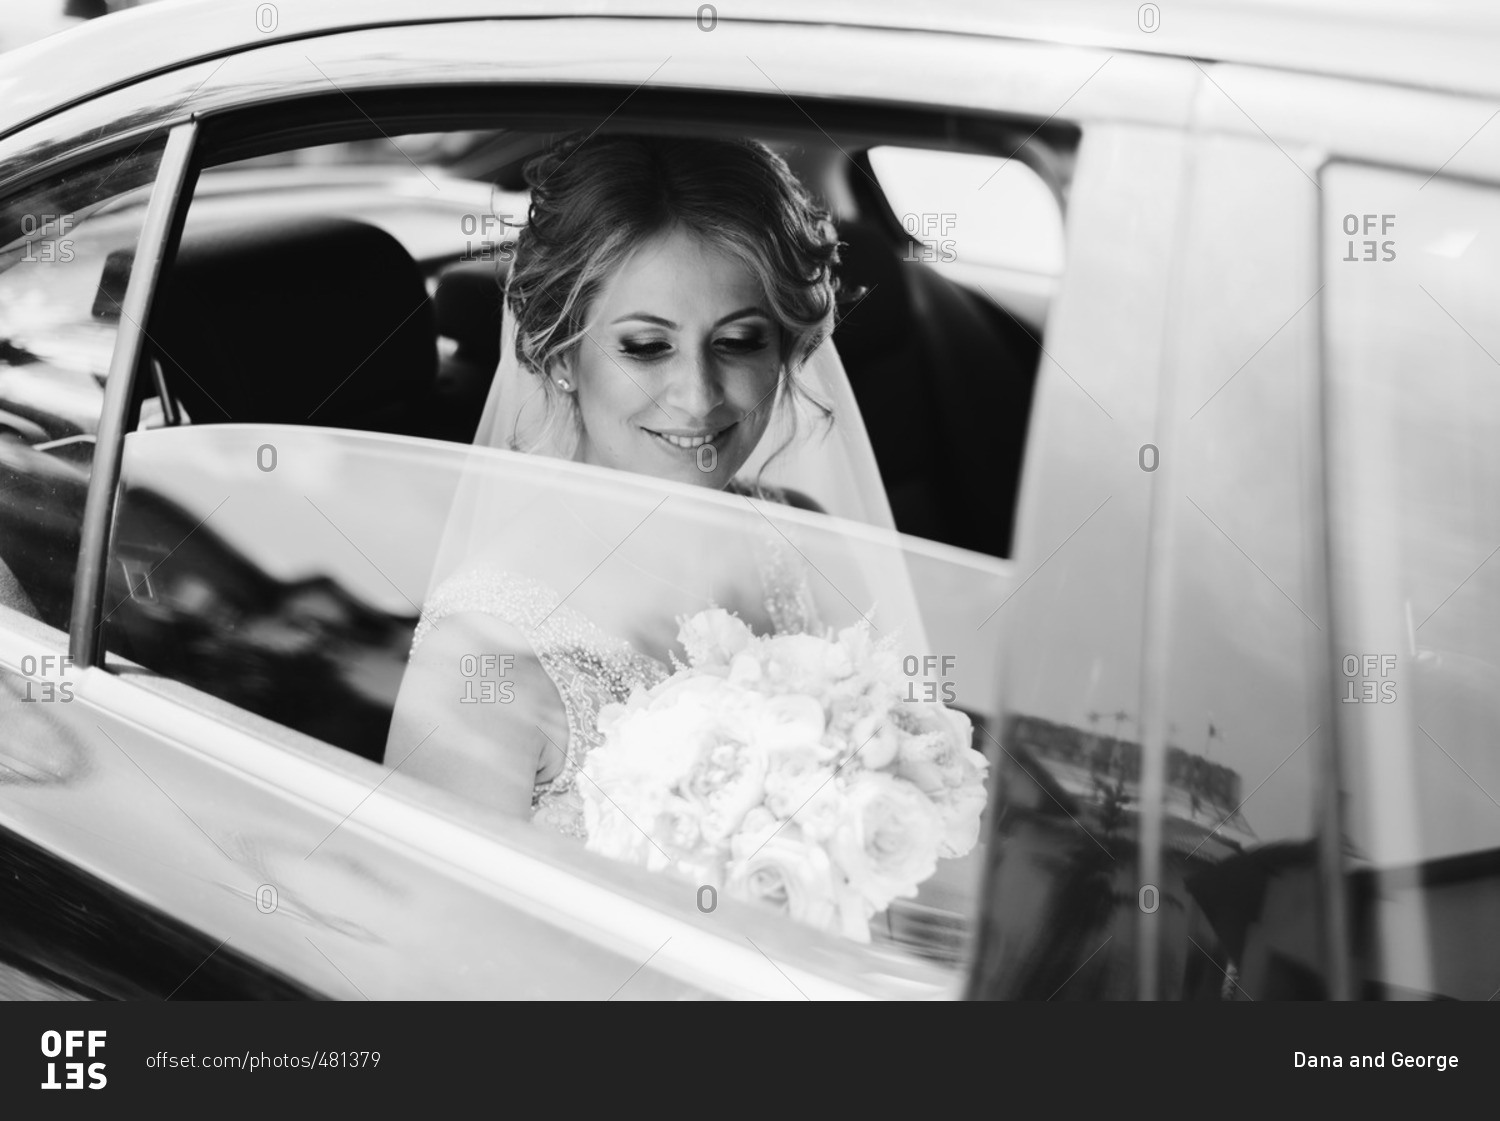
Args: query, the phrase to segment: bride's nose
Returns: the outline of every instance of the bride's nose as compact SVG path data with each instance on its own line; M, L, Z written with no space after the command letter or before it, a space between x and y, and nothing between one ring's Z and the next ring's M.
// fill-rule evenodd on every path
M676 410L687 421L704 421L726 399L717 362L712 354L695 352L684 356L673 372L666 395L668 406Z

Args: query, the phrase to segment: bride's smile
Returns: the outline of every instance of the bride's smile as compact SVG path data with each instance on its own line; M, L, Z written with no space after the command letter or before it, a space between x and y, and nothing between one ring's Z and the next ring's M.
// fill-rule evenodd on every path
M577 457L585 462L718 488L725 486L750 456L764 433L776 400L780 366L780 328L764 308L766 298L754 274L733 256L679 226L642 244L620 267L590 309L585 339L566 365L583 425Z

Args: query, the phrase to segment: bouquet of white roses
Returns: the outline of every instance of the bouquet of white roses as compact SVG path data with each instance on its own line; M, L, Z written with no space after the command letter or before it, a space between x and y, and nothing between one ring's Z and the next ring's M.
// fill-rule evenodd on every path
M759 637L731 613L715 608L680 621L679 639L689 659L664 681L600 712L602 743L588 757L589 782L582 784L588 849L715 887L731 897L772 904L799 921L868 942L870 919L899 897L913 897L943 857L961 856L974 846L985 801L986 758L971 746L972 728L966 716L939 703L903 701L901 668L891 640L874 641L865 623L823 636L806 634Z

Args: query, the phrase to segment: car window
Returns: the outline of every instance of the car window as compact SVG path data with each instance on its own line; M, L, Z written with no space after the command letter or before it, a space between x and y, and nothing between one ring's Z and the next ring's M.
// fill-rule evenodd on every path
M472 441L499 358L501 293L530 204L520 171L548 137L522 131L499 129L413 135L299 148L208 166L197 179L176 258L166 263L147 341L173 399L174 415L195 424L233 422L308 423L466 442ZM941 226L954 215L953 168L936 167L948 155L978 179L964 210L977 248L969 266L945 260L947 253L914 254L904 234L861 216L838 220L842 301L833 338L874 452L896 527L906 533L1001 558L1010 554L1023 452L1046 312L1061 266L1061 216L1055 197L1028 166L1001 158L883 147L874 151L912 157L903 195ZM1016 253L1012 226L1052 248ZM827 145L849 176L865 174ZM813 180L812 186L833 198L842 188ZM914 373L925 388L912 394Z
M310 428L226 424L137 431L128 436L105 608L105 643L111 654L277 722L485 804L484 780L440 764L457 729L401 720L414 636L444 654L429 681L496 727L515 710L551 712L553 734L567 744L571 722L591 712L588 695L567 692L589 657L611 657L622 636L658 657L657 674L694 655L678 633L685 619L719 606L736 610L763 635L790 617L807 620L807 666L831 654L822 636L868 621L869 640L888 644L884 683L911 719L951 719L986 730L998 719L996 650L972 625L972 602L1003 600L1011 574L998 562L818 515L591 467L501 451ZM919 875L862 933L869 945L958 970L972 930L987 766L974 754L964 807L955 806L953 853ZM525 674L501 647L463 630L474 611L525 620L535 650L551 650L547 677ZM583 767L607 805L632 805L628 771L609 772L601 756ZM730 891L721 869L687 880L679 869L662 873L686 890ZM638 810L622 811L620 861L636 851ZM939 754L940 765L920 773L941 788L964 764ZM935 723L911 742L944 742Z
M1500 558L1500 449L1492 430L1500 409L1500 289L1500 190L1493 186L1377 168L1338 165L1327 174L1324 243L1333 434L1335 544L1347 588L1337 676L1338 708L1346 723L1346 766L1350 769L1352 861L1367 971L1390 989L1482 1000L1493 996L1500 959L1493 940L1476 936L1493 925L1500 849Z
M886 198L904 229L925 245L936 260L964 259L970 262L1055 277L1061 273L1063 262L1063 229L1058 199L1039 175L1023 162L987 155L881 145L869 149L869 159Z
M143 223L147 197L164 145L150 140L128 152L46 176L0 197L0 590L0 601L66 629L82 514L104 386L120 322L129 262Z

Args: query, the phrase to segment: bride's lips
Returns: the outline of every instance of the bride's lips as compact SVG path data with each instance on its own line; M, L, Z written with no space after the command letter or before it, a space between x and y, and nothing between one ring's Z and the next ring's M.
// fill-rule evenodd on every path
M691 454L696 452L703 446L710 444L717 445L738 426L738 421L727 426L715 429L674 429L658 430L644 427L641 429L654 437L658 443L670 448Z

